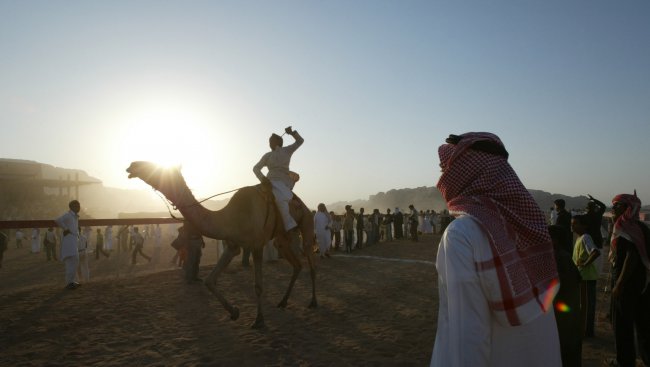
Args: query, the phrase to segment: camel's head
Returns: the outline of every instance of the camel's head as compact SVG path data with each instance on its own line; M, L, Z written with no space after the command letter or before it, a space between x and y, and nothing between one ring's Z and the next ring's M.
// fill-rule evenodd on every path
M129 174L128 178L139 178L151 186L165 195L171 202L175 203L180 193L180 189L187 187L183 178L180 172L180 168L176 166L172 167L163 167L151 162L141 161L134 161L126 170Z

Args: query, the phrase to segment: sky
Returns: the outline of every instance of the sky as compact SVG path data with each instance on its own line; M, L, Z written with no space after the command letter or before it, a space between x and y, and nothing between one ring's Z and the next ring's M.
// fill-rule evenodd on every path
M181 164L187 183L198 198L258 183L251 169L268 149L268 137L291 125L306 141L293 156L291 167L302 176L294 190L310 205L362 199L381 191L435 185L439 176L437 148L449 134L488 130L500 136L510 153L510 162L527 188L574 196L591 194L607 203L616 194L636 189L644 205L650 203L650 1L520 1L377 1L38 1L0 0L0 157L33 160L61 167L82 169L112 188L149 188L141 180L129 180L125 171L131 161L142 160ZM285 134L285 145L293 141Z

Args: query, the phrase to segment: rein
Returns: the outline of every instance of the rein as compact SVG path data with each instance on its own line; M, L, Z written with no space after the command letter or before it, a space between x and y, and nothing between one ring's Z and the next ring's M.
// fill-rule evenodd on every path
M204 202L212 198L223 195L240 190L242 187L228 191L216 194L196 202L191 204L186 205L178 206L165 197L157 190L153 188L154 192L159 196L166 206L169 213L171 217L175 219L179 219L172 214L172 209L177 210L180 208L185 208L194 206L199 205ZM171 203L171 208L170 206Z

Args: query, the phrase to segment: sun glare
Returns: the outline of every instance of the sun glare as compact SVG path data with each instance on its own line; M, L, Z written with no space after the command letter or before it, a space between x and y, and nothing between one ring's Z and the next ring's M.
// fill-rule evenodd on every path
M124 122L121 134L121 143L119 147L120 160L126 164L139 160L150 161L165 167L181 166L187 180L199 183L210 181L210 170L205 167L214 166L215 155L212 148L215 141L213 136L214 132L207 119L193 112L183 109L161 108L154 112L145 112L133 115Z

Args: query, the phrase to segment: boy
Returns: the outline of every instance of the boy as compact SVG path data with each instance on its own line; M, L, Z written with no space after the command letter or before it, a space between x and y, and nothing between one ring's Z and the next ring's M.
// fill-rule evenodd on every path
M589 218L585 215L579 215L572 218L571 225L572 231L578 235L573 250L573 260L580 272L582 278L581 285L581 307L582 319L584 323L584 337L594 337L594 329L596 294L596 285L598 277L598 270L594 261L600 256L600 252L597 248L590 235L586 233L589 225Z

